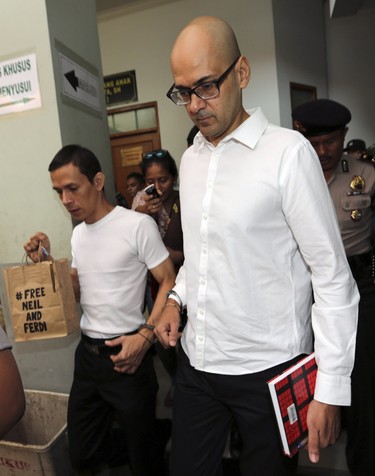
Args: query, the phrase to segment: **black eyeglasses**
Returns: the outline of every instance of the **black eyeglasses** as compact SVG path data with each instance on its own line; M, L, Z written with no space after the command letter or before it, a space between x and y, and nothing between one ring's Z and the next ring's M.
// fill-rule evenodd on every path
M220 94L220 86L227 77L236 64L240 58L240 55L229 67L217 80L213 80L199 85L194 88L183 88L173 91L175 84L173 84L166 94L168 98L172 100L175 104L180 106L189 104L191 100L191 95L194 94L200 98L206 100L212 99L216 97Z
M148 160L154 158L162 158L167 157L168 153L169 155L168 151L160 149L160 150L151 151L151 152L143 154L143 160Z

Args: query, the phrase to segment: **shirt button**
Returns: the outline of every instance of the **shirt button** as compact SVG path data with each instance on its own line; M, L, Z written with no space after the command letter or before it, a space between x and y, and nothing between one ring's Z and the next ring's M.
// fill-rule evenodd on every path
M205 248L202 250L203 254L207 254L207 249Z

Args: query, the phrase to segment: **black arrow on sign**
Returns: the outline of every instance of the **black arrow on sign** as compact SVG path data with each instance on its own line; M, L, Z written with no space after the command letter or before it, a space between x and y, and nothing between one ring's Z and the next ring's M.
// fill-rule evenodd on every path
M64 75L75 91L77 91L77 87L79 87L79 81L77 76L76 75L74 70L72 70Z
M75 70L71 70L64 75L69 83L77 93L78 88L85 92L86 93L96 98L98 96L98 92L95 87L95 86L91 84L86 80L76 76Z

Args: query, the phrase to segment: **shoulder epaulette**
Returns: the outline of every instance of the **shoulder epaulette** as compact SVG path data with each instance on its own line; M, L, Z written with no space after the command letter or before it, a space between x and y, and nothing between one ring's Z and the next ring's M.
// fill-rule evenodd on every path
M375 155L371 155L366 152L363 152L357 160L358 160L371 164L375 167Z

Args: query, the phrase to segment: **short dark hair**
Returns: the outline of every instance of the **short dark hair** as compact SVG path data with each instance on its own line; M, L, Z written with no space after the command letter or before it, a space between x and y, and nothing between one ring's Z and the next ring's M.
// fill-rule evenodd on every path
M93 183L94 178L98 172L101 172L101 166L98 159L92 151L79 145L71 144L63 147L59 150L49 165L48 170L50 172L54 171L61 167L71 163L79 168L80 172L87 177L90 183Z
M133 172L127 175L127 179L129 179L133 178L138 181L139 184L145 184L145 180L143 175L141 173L135 172Z
M175 161L168 151L162 150L163 154L161 155L157 154L152 152L162 152L160 151L152 151L146 155L153 157L147 158L143 158L141 165L142 172L145 177L147 170L152 164L157 164L165 168L175 180L178 178L178 172L177 167Z

